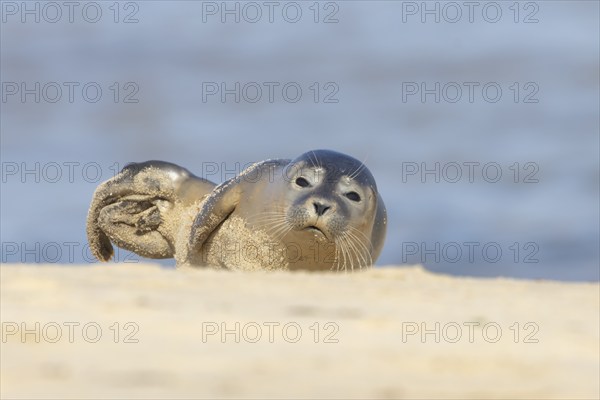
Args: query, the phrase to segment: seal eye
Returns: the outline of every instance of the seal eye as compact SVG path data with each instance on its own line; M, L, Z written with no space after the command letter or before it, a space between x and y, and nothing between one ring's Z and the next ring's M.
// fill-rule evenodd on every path
M295 182L298 186L303 187L308 187L310 185L308 181L304 178L302 177L298 177Z
M354 192L349 192L345 194L346 197L352 201L357 202L359 202L361 199L360 195L358 193Z

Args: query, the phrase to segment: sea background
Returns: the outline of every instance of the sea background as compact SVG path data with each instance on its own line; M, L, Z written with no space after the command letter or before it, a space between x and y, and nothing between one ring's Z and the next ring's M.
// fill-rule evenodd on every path
M257 16L247 2L148 1L131 2L78 2L70 23L67 7L56 23L54 9L46 8L39 21L17 9L24 4L43 13L44 2L3 2L0 47L1 113L1 222L2 262L92 263L85 241L85 217L95 187L129 162L156 159L171 161L219 183L242 166L266 158L293 158L310 149L332 149L363 159L375 177L388 211L388 237L377 266L423 263L428 269L446 274L588 281L599 280L599 2L590 1L478 2L470 22L467 8L458 2L463 15L454 23L455 10L445 2L358 1L274 3L273 23L263 2L256 2L264 14L255 23L249 21ZM206 95L211 82L232 86L255 82L264 89L263 98L252 104L252 90L239 100ZM64 89L61 98L54 103L53 83L36 103L34 95L9 94L24 81L29 89L55 82ZM447 89L436 103L434 95L408 95L407 88L435 88L436 82ZM303 89L297 103L284 98L280 89L288 82ZM83 96L81 88L92 81L103 90L97 103ZM240 9L240 22L234 16L208 13L224 6ZM114 261L139 263L140 257L119 250ZM413 167L432 169L440 165L439 183L434 174L409 174ZM420 15L422 6L440 10L439 23L429 14ZM264 82L278 82L271 103ZM71 103L65 81L77 83ZM473 101L469 101L467 82L476 84ZM454 183L456 165L464 166L462 177ZM457 85L463 89L462 98L452 103ZM494 86L502 88L502 96L494 103ZM103 12L98 22L91 22L98 7ZM466 165L475 165L472 183ZM480 88L493 85L486 99ZM299 7L303 14L298 22L292 22ZM503 13L497 22L491 22L497 9ZM503 176L493 183L498 168Z

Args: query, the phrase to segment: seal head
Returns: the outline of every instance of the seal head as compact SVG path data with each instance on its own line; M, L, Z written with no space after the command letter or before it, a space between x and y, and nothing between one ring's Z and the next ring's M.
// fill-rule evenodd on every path
M385 207L378 193L374 177L365 165L357 159L344 154L328 150L317 150L307 152L290 162L285 171L287 187L285 194L287 206L285 212L287 222L297 237L312 238L319 243L334 243L334 258L330 268L346 270L369 267L379 255L386 233L386 214ZM324 258L312 260L320 264L329 264Z

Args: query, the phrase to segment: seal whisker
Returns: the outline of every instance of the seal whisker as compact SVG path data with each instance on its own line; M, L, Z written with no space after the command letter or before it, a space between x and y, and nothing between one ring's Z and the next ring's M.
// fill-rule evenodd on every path
M286 222L282 220L277 220L279 221L272 221L261 224L259 226L268 230L273 230L282 226L286 225Z
M281 223L272 227L270 232L274 238L278 239L280 234L283 232L285 232L287 230L288 226L286 223Z
M354 172L348 176L352 179L354 179L365 167L366 169L366 162L369 156L368 152L364 159Z
M362 269L364 262L364 267L368 267L367 266L368 261L367 260L363 254L359 249L356 243L357 239L355 235L354 237L350 232L345 232L344 236L345 235L348 241L349 246L352 248L357 260L359 269Z
M274 220L257 222L255 223L254 224L257 229L261 229L267 232L268 233L272 233L279 230L279 228L288 226L287 220L281 218Z
M267 227L265 230L273 243L283 243L283 239L286 235L291 229L284 223L280 224Z
M356 241L357 239L355 237L351 236L350 232L346 232L349 234L348 237L348 241L350 246L354 249L354 253L356 256L356 260L358 264L358 269L362 269L364 267L366 268L368 262L364 255L360 250L360 249L357 245Z
M248 216L249 219L256 218L264 216L283 215L285 215L285 212L282 210L278 210L276 211L265 211L261 212Z
M286 217L284 213L280 212L272 212L272 215L256 215L249 219L252 223L258 227L258 228L263 229L276 241L280 241L287 232L284 231L289 228L289 222ZM283 233L280 238L280 233L284 232Z
M338 272L340 269L340 246L339 241L336 237L334 240L335 246L335 256L334 260L330 269L331 269L332 271L335 266Z
M265 212L257 213L252 215L247 218L249 222L260 223L258 222L275 220L285 218L285 214L284 211L268 211L270 212Z
M349 243L348 238L345 234L344 234L340 236L341 241L344 243L344 247L346 251L348 257L348 261L351 271L355 270L354 269L353 256L353 251ZM347 268L344 269L347 270Z
M334 260L331 265L330 270L333 270L337 265L338 269L336 270L339 270L339 265L338 261L339 255L339 250L338 246L337 241L334 241L335 245L335 253Z
M315 162L312 158L310 154L307 153L307 157L313 167L313 168L317 168L317 166ZM314 151L310 152L314 155Z
M347 246L355 258L357 263L358 263L359 268L362 268L362 261L365 261L364 257L361 254L355 243L354 243L356 239L351 236L350 236L349 232L344 232L343 236L347 244ZM353 263L352 268L354 265Z
M351 271L354 271L355 261L355 253L350 243L348 236L344 235L344 241L345 241L348 254L349 265Z
M277 216L286 215L282 212L272 212L270 213L262 213L251 216L248 218L257 218L264 217Z
M346 264L346 257L344 249L344 244L343 244L340 239L338 246L339 244L340 252L340 258L338 262L338 271L344 270L345 272ZM341 264L341 262L343 259L343 264Z
M366 253L370 253L372 249L371 241L361 232L352 227L349 227L353 229L354 230L351 230L347 231L348 234L355 238L358 244L363 248ZM367 244L364 243L366 242Z
M370 251L360 239L360 238L350 231L347 231L346 233L351 239L352 237L354 244L359 247L357 247L357 252L361 247L362 251L359 252L365 263L365 267L372 265L372 258L370 255Z
M350 264L349 256L350 257L348 248L343 236L340 236L339 239L340 248L343 258L343 268L344 272L347 272L347 264Z
M349 225L350 226L347 227L351 229L353 234L358 234L359 237L364 239L364 240L368 245L368 246L363 243L363 241L360 242L365 246L365 250L370 253L371 252L373 248L371 240L361 231L354 227Z
M364 167L364 165L361 165L351 174L349 176L350 179L354 179L360 172Z
M292 230L292 227L290 225L288 228L283 230L276 239L278 242L282 242L284 237Z
M271 231L270 232L273 237L276 241L281 241L285 235L294 227L286 220L283 221L273 226Z
M278 230L280 227L287 226L287 222L284 220L279 220L275 221L272 221L263 223L261 226L270 231Z
M316 168L322 168L322 166L319 160L317 155L314 150L310 152L313 154L313 155L315 159L316 165L315 169Z
M335 246L335 257L331 267L330 270L334 270L334 266L338 272L339 270L339 265L340 253L340 249L339 244L337 238L334 240Z
M249 220L249 222L258 223L266 223L270 222L277 221L285 220L285 216L271 216L267 217L263 217Z

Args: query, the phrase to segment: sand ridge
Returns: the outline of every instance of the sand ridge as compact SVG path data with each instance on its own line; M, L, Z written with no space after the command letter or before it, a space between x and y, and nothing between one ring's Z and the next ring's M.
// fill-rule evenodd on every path
M435 398L599 398L599 340L600 291L598 283L570 283L500 279L457 278L429 273L420 267L378 268L359 273L257 272L236 272L207 269L166 269L150 264L120 264L96 266L3 265L0 269L2 338L1 365L1 398Z

